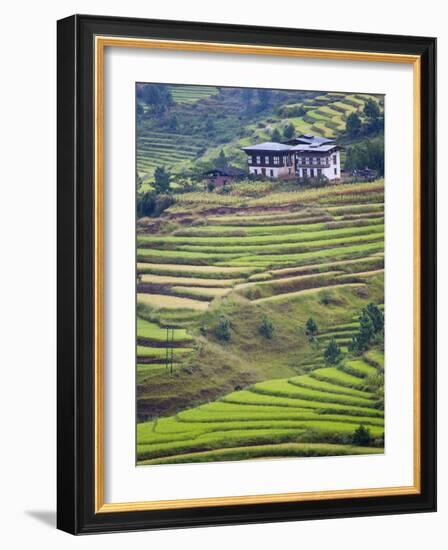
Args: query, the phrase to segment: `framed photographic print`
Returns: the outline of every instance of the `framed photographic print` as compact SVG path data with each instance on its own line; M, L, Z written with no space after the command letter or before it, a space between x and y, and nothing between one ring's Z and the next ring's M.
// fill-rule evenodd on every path
M58 22L58 528L74 534L146 529L434 511L436 498L435 407L436 270L435 243L435 39L427 38L87 16L73 16Z

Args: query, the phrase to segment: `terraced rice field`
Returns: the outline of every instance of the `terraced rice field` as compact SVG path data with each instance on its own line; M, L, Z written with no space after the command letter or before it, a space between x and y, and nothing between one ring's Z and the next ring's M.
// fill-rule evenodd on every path
M350 356L348 346L359 328L358 315L372 297L383 307L384 227L381 181L359 187L355 185L289 193L290 203L279 207L278 197L266 196L263 206L250 204L251 199L239 198L240 206L210 206L202 202L184 218L179 209L188 204L184 196L162 216L159 232L139 227L137 242L137 396L140 421L137 428L138 464L153 464L277 457L383 453L384 416L380 394L369 382L383 371L384 357L379 349L371 349L363 357ZM339 366L328 366L323 363L323 349L334 338L345 355ZM273 319L277 331L272 341L261 338L255 320L264 314ZM302 327L310 314L318 316L319 332L312 343L293 319L300 316ZM221 342L212 330L223 313L231 319L231 339ZM372 445L359 447L352 443L353 432L362 424L371 432ZM353 195L363 198L354 204Z
M218 88L211 86L204 86L194 85L190 86L186 85L173 85L169 87L174 101L178 103L193 103L202 99L205 99L209 97L218 93Z
M137 382L141 383L154 373L158 373L163 369L171 368L171 363L177 364L180 358L184 357L194 351L192 347L193 341L184 328L177 328L171 331L154 323L148 321L140 317L137 317Z
M349 363L355 374L348 374L341 369L319 367L308 375L301 375L287 379L271 380L256 384L246 390L231 393L214 402L183 411L174 416L138 424L138 456L141 464L155 464L228 460L275 457L379 453L380 449L373 447L356 448L352 445L322 443L327 439L333 440L349 436L357 429L360 424L368 428L373 437L382 438L384 430L384 417L375 395L366 386L366 377L377 370L358 358L355 369L354 361Z
M143 136L139 136L137 140L137 169L140 174L153 175L154 171L157 166L169 166L176 163L181 163L196 158L203 147L202 141L182 134L166 132L147 131Z

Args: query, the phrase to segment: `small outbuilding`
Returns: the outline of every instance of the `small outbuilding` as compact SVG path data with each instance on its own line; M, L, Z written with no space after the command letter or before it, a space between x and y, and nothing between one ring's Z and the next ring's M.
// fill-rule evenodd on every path
M204 176L207 178L208 182L213 183L217 187L221 187L228 183L236 180L241 179L246 175L245 171L239 168L231 166L228 166L224 168L215 168L204 173Z

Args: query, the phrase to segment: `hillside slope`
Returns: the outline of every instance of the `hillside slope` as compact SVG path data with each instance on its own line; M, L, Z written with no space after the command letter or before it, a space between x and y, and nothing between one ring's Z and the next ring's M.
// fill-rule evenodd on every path
M372 436L380 438L383 430L381 407L363 379L374 374L365 361L354 362L348 351L349 342L358 329L357 318L362 308L372 302L382 306L384 290L384 238L383 181L371 183L333 186L304 190L292 190L282 183L235 184L228 193L186 193L177 195L175 204L159 218L140 220L138 228L138 315L140 319L137 354L137 407L139 424L139 461L170 461L181 439L182 460L213 460L217 449L232 447L221 456L222 460L264 455L271 435L279 446L273 454L323 453L325 447L309 447L304 443L327 443L347 445L348 437L360 423L368 425ZM340 371L326 372L322 353L332 337L346 354ZM311 342L305 332L305 323L311 315L320 327L318 337ZM211 425L213 414L224 406L226 424ZM266 317L274 328L270 338L259 331ZM293 407L288 417L280 416L285 407ZM255 415L248 425L235 419L249 418ZM333 449L336 454L348 452L347 448ZM191 422L197 413L202 420ZM173 439L170 431L183 437ZM331 439L331 429L339 434Z

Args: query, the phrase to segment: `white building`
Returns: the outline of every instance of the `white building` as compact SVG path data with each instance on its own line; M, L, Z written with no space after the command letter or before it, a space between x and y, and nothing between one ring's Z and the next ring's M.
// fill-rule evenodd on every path
M293 176L313 178L325 177L329 180L339 179L341 175L340 158L340 148L333 139L323 138L307 134L292 139L285 143L266 142L243 148L248 157L249 174L266 176L272 178Z
M272 178L285 177L294 175L294 159L290 152L292 148L292 145L270 142L263 143L243 148L248 157L249 174L262 175Z

